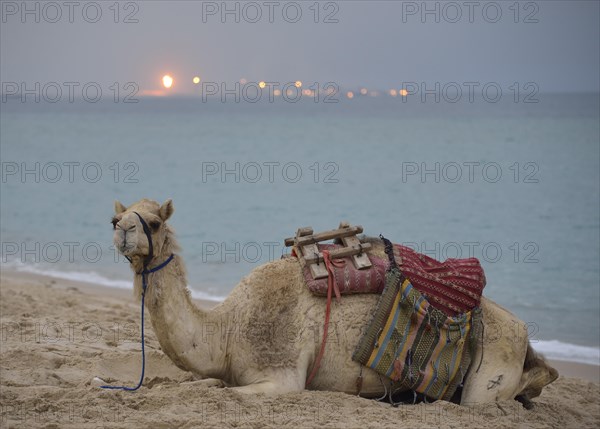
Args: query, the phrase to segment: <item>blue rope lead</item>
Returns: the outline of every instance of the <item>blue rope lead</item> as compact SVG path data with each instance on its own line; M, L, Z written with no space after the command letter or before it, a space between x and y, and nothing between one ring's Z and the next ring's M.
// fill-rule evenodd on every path
M145 371L145 351L144 328L144 305L145 295L147 287L147 275L154 272L158 271L166 266L173 259L174 255L172 253L168 259L158 266L150 270L144 269L141 274L142 276L142 283L143 289L141 303L141 336L142 358L142 369L140 379L136 387L117 386L113 386L107 385L100 386L100 388L130 391L134 391L138 390L141 386L143 382Z
M138 390L141 386L144 378L145 368L145 351L144 328L144 311L145 285L146 281L145 280L146 276L144 273L143 276L144 290L142 294L141 307L141 336L142 358L142 369L140 379L136 387L116 386L104 385L99 387L106 389L115 389L129 391L134 391Z

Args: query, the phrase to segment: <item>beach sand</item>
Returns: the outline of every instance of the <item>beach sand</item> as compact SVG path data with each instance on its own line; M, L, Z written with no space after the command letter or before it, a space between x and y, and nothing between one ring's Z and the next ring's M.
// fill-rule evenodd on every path
M110 427L149 427L156 428L179 427L374 427L416 427L481 428L546 427L575 428L600 426L600 367L566 362L553 362L562 376L544 390L532 411L525 410L516 400L475 406L461 406L441 401L431 404L403 405L396 408L386 404L341 393L306 391L274 397L242 395L228 389L199 386L190 374L177 369L162 352L149 322L146 329L146 376L142 387L137 393L100 389L93 377L99 377L112 384L136 385L140 373L139 308L130 291L4 270L1 277L1 310L2 336L0 346L0 379L1 427ZM216 303L196 301L199 306L210 307Z

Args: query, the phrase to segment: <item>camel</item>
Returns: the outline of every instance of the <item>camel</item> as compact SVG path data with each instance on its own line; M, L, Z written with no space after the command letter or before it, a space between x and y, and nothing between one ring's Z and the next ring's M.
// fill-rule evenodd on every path
M147 275L146 307L161 348L177 367L194 374L197 383L228 388L241 393L276 395L308 389L357 394L357 376L363 375L359 396L371 398L382 396L390 386L374 371L352 360L351 355L378 301L378 294L347 295L332 305L328 339L318 372L308 388L305 383L320 349L325 313L325 299L311 294L305 286L300 264L296 258L290 257L270 262L256 268L238 284L225 301L209 311L202 310L193 303L187 285L186 271L173 230L166 222L174 212L173 202L169 200L162 204L148 199L143 199L127 207L116 200L113 220L115 245L121 254L129 258L134 275L134 295L140 300L142 293L142 270L162 265L173 253L173 258L160 270ZM460 404L472 404L517 399L526 406L531 405L530 399L540 395L543 388L558 377L558 372L531 348L524 323L511 313L483 296L481 304L485 334L477 345L470 368L465 376ZM141 219L148 225L152 242L151 247ZM376 246L370 251L383 256L383 245Z

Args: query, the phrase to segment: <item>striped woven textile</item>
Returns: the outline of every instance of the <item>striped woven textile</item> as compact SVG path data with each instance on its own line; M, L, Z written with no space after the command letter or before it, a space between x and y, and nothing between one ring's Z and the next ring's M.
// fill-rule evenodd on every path
M450 400L467 372L481 328L481 311L479 307L455 317L449 317L442 311L431 305L428 301L396 267L386 273L386 284L371 322L360 341L352 357L356 361L391 379L394 383L393 389L412 390L433 399Z

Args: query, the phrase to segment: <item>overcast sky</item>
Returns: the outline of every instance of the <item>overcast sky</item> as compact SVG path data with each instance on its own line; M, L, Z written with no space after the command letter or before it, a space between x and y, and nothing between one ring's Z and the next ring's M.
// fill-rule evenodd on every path
M222 2L188 1L184 2L160 1L121 2L118 16L112 2L80 2L73 7L60 0L47 6L44 2L26 2L31 13L23 14L23 3L2 1L0 80L15 82L129 82L137 82L142 90L160 89L160 78L167 72L175 78L174 90L181 92L195 91L190 79L197 74L205 81L232 82L241 79L286 82L299 79L305 82L335 82L342 86L363 86L382 89L397 87L404 82L498 82L506 86L513 82L537 82L541 92L574 91L599 91L599 15L599 1L551 1L521 2L516 9L513 2L427 2L427 8L440 13L421 14L422 2L341 1L323 2L316 9L313 2L227 2L228 8L239 11L239 24L235 13L221 16Z

